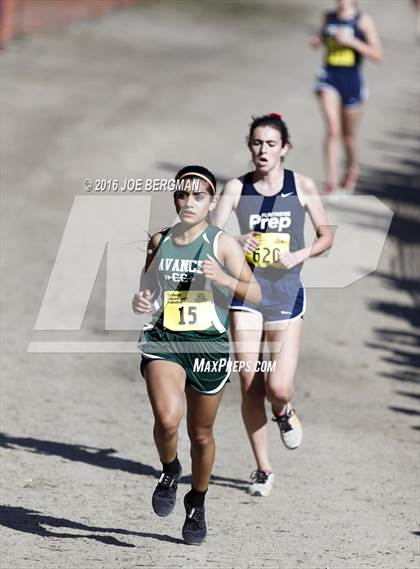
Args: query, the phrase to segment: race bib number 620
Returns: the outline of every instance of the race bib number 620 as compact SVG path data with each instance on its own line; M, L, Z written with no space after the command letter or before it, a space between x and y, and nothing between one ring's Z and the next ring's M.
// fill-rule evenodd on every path
M259 247L253 252L248 252L246 255L247 260L256 267L265 268L269 266L277 268L281 268L283 266L280 260L280 254L289 251L290 247L290 234L286 233L258 233L253 236L259 241Z

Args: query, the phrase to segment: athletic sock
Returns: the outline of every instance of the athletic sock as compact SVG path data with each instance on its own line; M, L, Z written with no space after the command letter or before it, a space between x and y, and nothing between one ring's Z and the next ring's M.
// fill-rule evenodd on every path
M204 506L205 497L207 492L207 490L202 492L198 491L197 491L192 487L191 486L191 490L186 494L185 499L188 503L191 506L195 508L200 508Z
M174 475L178 474L181 470L181 465L179 461L177 455L174 460L172 462L166 463L162 461L163 472Z

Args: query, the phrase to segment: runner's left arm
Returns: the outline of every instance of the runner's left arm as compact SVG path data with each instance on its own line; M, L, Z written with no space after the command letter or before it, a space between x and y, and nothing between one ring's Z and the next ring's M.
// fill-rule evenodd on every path
M205 260L203 264L203 273L205 277L219 285L224 286L230 289L233 295L250 303L257 304L261 301L262 296L260 287L247 263L242 249L234 237L223 232L219 239L217 256L219 261L227 270L224 271L217 261L210 257Z
M359 24L360 29L363 31L365 37L365 41L359 39L341 32L337 32L335 39L341 45L347 46L355 50L363 56L368 58L377 63L381 62L383 59L383 52L381 40L374 21L372 17L369 14L363 13L360 19Z
M303 176L299 176L298 185L300 197L309 214L311 220L316 234L316 238L312 245L306 249L308 253L308 258L318 256L330 249L333 243L333 235L324 206L315 184L312 179Z
M280 255L280 260L285 267L290 269L312 257L315 257L330 249L333 243L333 236L325 210L315 184L312 179L296 174L296 185L299 199L302 205L308 212L315 230L316 237L312 245L293 252L284 253Z

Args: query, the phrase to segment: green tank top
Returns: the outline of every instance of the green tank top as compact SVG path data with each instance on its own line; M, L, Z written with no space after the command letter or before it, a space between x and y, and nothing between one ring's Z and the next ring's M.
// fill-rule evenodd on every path
M172 228L163 232L153 263L157 274L159 288L158 295L155 301L155 311L152 322L153 326L171 331L175 333L185 332L189 335L217 335L226 331L228 327L228 307L231 295L229 289L214 284L205 278L202 272L202 264L209 254L223 268L216 257L217 241L223 231L210 224L194 241L186 245L177 245L172 236Z

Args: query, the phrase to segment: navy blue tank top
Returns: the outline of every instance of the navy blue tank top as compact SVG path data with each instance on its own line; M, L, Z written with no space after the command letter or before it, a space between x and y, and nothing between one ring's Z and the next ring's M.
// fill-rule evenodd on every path
M326 14L326 21L322 32L325 41L326 49L326 66L336 68L347 68L356 67L360 65L362 61L362 57L360 53L349 47L338 44L335 39L337 31L343 32L363 41L365 41L365 36L358 26L358 21L361 15L359 11L352 19L344 20L338 18L336 12L330 12Z
M299 200L296 189L294 171L284 169L283 187L273 196L264 196L257 192L253 182L253 172L247 173L243 178L243 185L238 205L236 211L241 234L245 234L254 231L264 233L288 233L290 237L290 252L304 248L304 232L305 210ZM299 275L301 268L301 264L289 270L269 267L261 268L250 265L257 279L260 272L264 277L275 280L287 275Z

